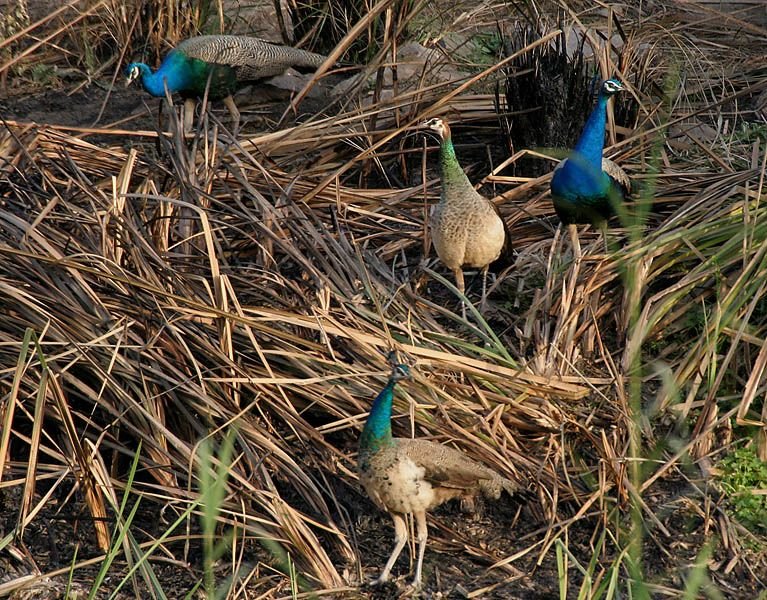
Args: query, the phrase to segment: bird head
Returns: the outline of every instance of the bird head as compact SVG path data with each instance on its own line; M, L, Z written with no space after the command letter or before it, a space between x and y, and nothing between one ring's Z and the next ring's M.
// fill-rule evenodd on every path
M623 85L619 80L614 78L610 78L603 82L601 88L601 92L604 96L609 97L625 89Z
M126 66L125 70L126 80L126 87L141 76L144 69L148 70L148 67L147 67L141 63L131 63Z
M410 368L404 364L397 364L393 366L391 378L395 383L402 380L411 378L412 376Z
M450 129L446 121L440 118L431 118L423 123L422 126L436 132L440 139L444 140L450 137Z

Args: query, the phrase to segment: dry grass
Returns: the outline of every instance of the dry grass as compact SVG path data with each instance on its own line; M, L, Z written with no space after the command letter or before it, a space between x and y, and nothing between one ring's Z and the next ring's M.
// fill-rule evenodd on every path
M692 457L709 461L731 439L733 423L749 423L764 445L765 291L767 209L762 201L767 148L764 136L748 136L748 100L764 88L752 44L767 31L690 4L669 4L641 23L622 16L616 21L563 4L565 21L587 29L595 47L602 47L590 23L609 31L620 22L623 50L599 53L601 75L621 74L639 108L635 128L610 126L609 151L656 202L645 228L581 232L582 260L573 262L569 239L545 224L552 214L547 177L504 176L523 151L485 177L515 234L518 263L496 282L497 314L460 320L456 299L422 261L425 211L438 192L427 161L425 144L408 133L423 118L443 113L467 129L492 130L499 122L489 84L515 55L457 79L375 94L370 105L352 101L283 128L231 140L213 115L204 117L196 140L181 140L175 120L168 135L132 130L130 123L90 130L6 120L0 134L0 292L6 308L0 315L0 377L3 381L0 490L22 490L18 536L57 491L76 482L95 521L98 546L105 552L110 547L110 508L126 487L124 472L140 442L141 454L133 494L181 510L197 499L200 443L236 426L236 451L222 507L221 524L237 524L247 538L275 540L314 589L340 589L361 579L360 554L345 497L357 493L354 442L372 400L387 376L386 352L393 349L416 366L415 383L403 387L395 404L397 431L450 443L506 475L535 482L548 530L513 558L545 555L568 531L572 514L598 514L605 519L630 497L667 547L672 536L641 497ZM74 50L88 19L108 21L122 50L93 77L117 70L140 23L135 15L116 19L116 6L104 1L60 25L45 19L0 46L31 40L0 68L9 72L31 56L52 61L59 44ZM392 59L385 53L401 36L400 19L388 19L391 29L368 73ZM468 24L517 18L483 3ZM162 21L180 37L187 26L179 15ZM497 559L476 543L470 551L490 565ZM669 433L684 424L692 430L668 445ZM722 516L706 514L706 526L724 528ZM632 465L642 462L642 477L632 478ZM168 36L156 30L147 42Z

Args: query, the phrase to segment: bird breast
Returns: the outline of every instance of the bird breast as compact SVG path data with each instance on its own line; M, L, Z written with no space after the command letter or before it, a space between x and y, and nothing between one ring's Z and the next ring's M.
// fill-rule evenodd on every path
M370 457L366 467L360 471L360 481L369 496L381 507L391 512L405 514L426 511L435 504L435 491L432 485L424 479L425 470L406 456L400 454L393 450L388 452L384 450L376 453Z
M505 231L503 222L488 201L481 197L482 202L470 203L440 202L433 209L430 220L433 243L440 259L448 268L457 269L463 266L474 267L484 267L498 258L504 245Z

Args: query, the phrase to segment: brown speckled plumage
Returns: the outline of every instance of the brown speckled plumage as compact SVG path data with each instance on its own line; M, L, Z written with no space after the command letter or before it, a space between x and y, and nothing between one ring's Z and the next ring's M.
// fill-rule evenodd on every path
M480 495L497 500L504 490L511 495L521 490L519 485L467 457L459 450L427 440L398 438L392 437L390 423L394 387L397 381L409 377L409 369L401 365L396 367L387 385L375 400L362 435L358 459L358 471L361 484L375 504L390 513L395 527L395 546L376 583L386 582L393 566L407 541L406 515L413 514L417 527L418 556L413 584L416 588L420 585L423 559L428 535L426 512L452 498L461 498L465 506L472 506L474 497Z
M462 267L480 268L483 274L483 286L482 303L485 299L486 289L486 276L489 265L501 256L511 254L511 236L495 205L475 190L457 160L452 142L450 128L445 120L434 117L423 124L438 134L441 140L440 159L441 194L439 203L433 207L430 217L430 229L432 241L440 260L454 273L458 290L463 293L465 289Z
M186 56L210 63L232 66L236 71L237 80L244 83L278 75L290 68L303 69L316 69L326 60L324 56L293 47L279 45L254 37L228 35L205 35L186 39L176 46L176 51L183 52Z
M360 480L367 493L379 507L390 512L405 514L429 510L453 498L464 497L468 499L480 494L492 499L498 499L504 489L511 495L520 489L518 485L470 459L459 450L427 440L417 439L393 438L394 445L367 455L360 453Z

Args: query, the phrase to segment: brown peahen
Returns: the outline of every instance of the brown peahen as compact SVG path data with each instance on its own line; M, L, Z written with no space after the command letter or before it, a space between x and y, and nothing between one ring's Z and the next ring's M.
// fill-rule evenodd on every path
M378 506L391 514L395 529L395 546L382 572L373 584L385 583L389 578L391 570L407 541L408 533L405 516L413 513L417 529L418 555L413 587L421 586L422 566L428 534L426 516L427 511L453 498L464 498L469 506L475 496L479 494L496 500L504 490L511 495L523 491L518 484L473 461L456 449L427 440L394 438L391 429L391 418L394 389L398 382L411 376L408 366L399 364L395 366L387 384L375 399L360 439L358 462L359 479L367 493Z
M430 218L430 227L432 240L439 258L454 274L458 290L463 294L465 290L463 267L481 268L483 280L481 305L485 304L488 267L501 256L510 256L512 252L511 235L495 204L477 192L473 187L458 161L452 141L450 127L444 119L433 118L422 124L438 134L441 141L440 150L440 166L441 194L439 203L434 206Z

